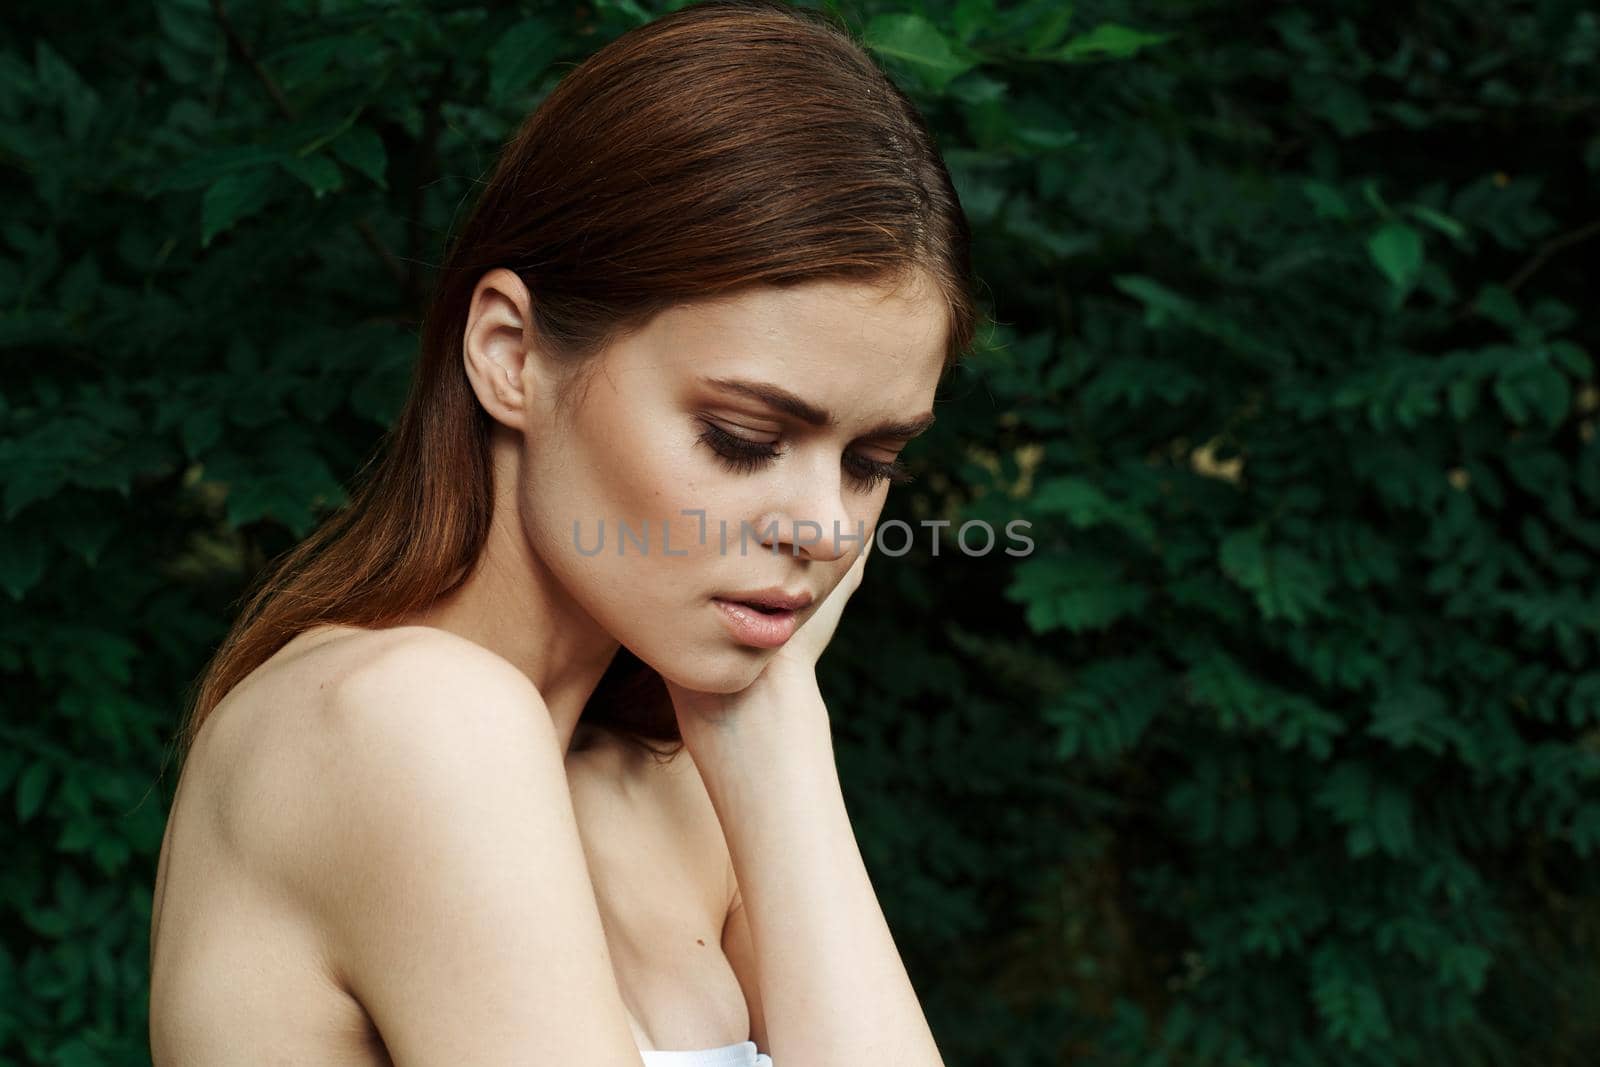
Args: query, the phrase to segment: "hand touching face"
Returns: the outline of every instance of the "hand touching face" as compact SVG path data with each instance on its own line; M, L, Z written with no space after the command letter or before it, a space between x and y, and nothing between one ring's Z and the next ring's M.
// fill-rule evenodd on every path
M765 668L766 672L793 670L803 672L812 671L834 634L846 604L862 583L867 558L871 550L873 540L869 537L862 550L841 580L821 603L817 605L792 638L775 651Z
M674 684L703 692L740 693L772 663L781 671L811 668L832 636L844 603L859 584L861 559L894 482L904 477L899 454L928 424L944 358L946 309L927 286L885 291L853 283L819 282L671 308L607 349L572 405L560 413L542 410L547 389L530 389L537 410L526 421L518 504L528 542L581 612ZM730 625L726 606L774 592L816 597L800 633L777 619ZM645 534L642 545L622 540L623 527Z

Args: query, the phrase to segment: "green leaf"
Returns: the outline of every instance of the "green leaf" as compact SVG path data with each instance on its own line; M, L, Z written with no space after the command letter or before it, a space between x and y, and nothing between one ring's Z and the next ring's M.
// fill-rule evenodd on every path
M272 165L277 163L284 154L280 148L262 144L220 146L179 161L176 165L157 171L145 192L149 195L165 192L213 186L226 178L237 178L258 170L270 175Z
M1346 79L1299 69L1289 77L1295 103L1310 113L1326 119L1342 137L1350 137L1369 130L1373 124L1369 104L1359 87Z
M1045 708L1044 717L1060 729L1057 753L1063 760L1082 754L1095 763L1105 764L1138 744L1148 727L1170 703L1163 665L1154 656L1143 655L1105 660L1087 665L1074 676L1065 694L1058 702Z
M1386 784L1377 788L1372 797L1372 825L1378 845L1391 855L1400 856L1409 855L1413 849L1413 835L1410 798L1402 789Z
M490 77L489 91L491 99L500 102L521 93L547 73L564 51L564 39L561 26L548 17L534 16L525 18L499 38L488 54Z
M100 105L100 96L43 37L34 39L35 66L39 96L59 103L65 119L63 130L67 139L72 142L82 142L89 133Z
M19 822L27 823L41 807L53 777L53 772L50 765L42 761L36 761L24 769L17 783L15 798L16 811Z
M181 0L158 0L153 6L163 37L186 50L210 57L224 44L223 32L216 18L198 4L186 3Z
M977 34L987 26L995 22L997 13L995 0L958 0L951 17L952 25L958 39L965 43L970 43ZM1060 5L1070 13L1070 5Z
M1300 190L1311 203L1317 217L1341 221L1349 219L1353 213L1351 208L1342 195L1335 187L1319 181L1307 179L1300 182Z
M0 584L13 600L19 600L41 580L48 565L51 541L23 528L21 524L0 524ZM10 497L8 485L8 505Z
M974 59L958 54L955 47L936 25L920 14L879 14L868 22L863 35L863 44L878 54L898 60L917 72L932 89L941 90L953 79L976 65Z
M1392 1030L1381 992L1368 975L1349 955L1347 949L1330 944L1318 949L1311 960L1311 990L1312 1000L1331 1037L1351 1049L1359 1051L1391 1037Z
M215 236L226 231L239 222L261 211L270 202L274 176L270 169L259 168L226 175L207 188L202 205L202 247L208 247Z
M1402 297L1413 288L1421 272L1423 261L1423 242L1420 234L1413 228L1401 222L1389 222L1374 232L1367 242L1367 253L1389 281L1394 292Z
M1071 39L1049 54L1051 59L1070 62L1098 58L1127 58L1146 48L1173 39L1177 34L1150 32L1115 23L1101 23L1088 32Z
M1549 349L1552 359L1576 378L1586 380L1592 377L1594 372L1593 364L1587 352L1576 344L1564 339L1550 342Z
M100 828L97 820L85 815L76 815L68 820L56 842L57 849L64 852L80 852L88 849L100 838Z
M284 156L279 161L282 166L312 190L314 197L319 199L328 192L342 188L343 176L335 162L319 153L307 156Z
M1070 28L1074 13L1071 3L1037 5L1045 12L1040 21L1029 28L1025 36L1027 54L1035 58L1045 58L1059 46Z
M1184 678L1184 692L1193 704L1213 710L1217 728L1226 733L1269 733L1282 749L1304 748L1320 759L1328 753L1333 738L1344 731L1344 722L1303 695L1267 683L1221 649L1202 642L1184 653L1192 664Z
M214 407L198 407L184 417L181 426L181 436L186 454L192 459L200 459L220 438L222 431L222 412Z
M379 135L369 127L357 125L348 129L332 142L329 147L335 157L370 179L381 188L388 189L386 177L387 153L383 142Z
M1080 553L1067 558L1037 557L1026 559L1015 570L1015 580L1004 592L1008 599L1029 605L1028 622L1038 632L1065 627L1075 632L1104 628L1117 620L1142 609L1149 600L1150 592L1147 588L1122 580L1120 564Z
M121 837L102 835L93 845L91 854L98 868L107 875L115 875L122 871L131 855L130 843Z
M1524 321L1523 313L1518 304L1514 294L1503 286L1495 283L1490 283L1481 287L1474 302L1475 309L1482 315L1513 333L1520 329Z
M4 499L5 518L9 522L31 503L54 496L67 484L64 470L42 464L27 466L6 472Z
M1560 426L1572 405L1572 392L1566 376L1543 360L1526 359L1507 365L1495 379L1493 391L1503 411L1516 425L1526 425L1539 416L1550 427Z
M1160 327L1173 320L1217 340L1228 349L1263 365L1282 364L1285 355L1280 347L1265 344L1246 329L1243 323L1212 310L1200 303L1176 292L1148 276L1123 274L1112 276L1113 286L1145 304L1145 323L1152 327Z
M642 6L638 0L596 0L594 7L597 13L630 26L642 25L655 17L653 13Z
M1084 479L1069 477L1049 479L1038 487L1031 500L1032 505L1043 514L1064 514L1076 528L1090 528L1102 525L1110 525L1123 529L1147 547L1154 544L1156 534L1149 516L1133 506L1111 500L1098 487Z
M1466 228L1458 221L1443 213L1426 206L1414 204L1405 208L1417 218L1450 237L1457 240L1463 239L1467 232Z
M1567 720L1571 726L1600 725L1600 673L1590 672L1579 677L1573 682L1566 704Z
M1269 546L1261 529L1251 528L1230 534L1219 545L1219 559L1223 572L1240 586L1253 594L1264 618L1302 622L1311 616L1327 611L1326 596L1332 579L1324 568L1300 551L1286 546Z
M1415 680L1391 685L1382 692L1373 707L1373 721L1368 731L1399 748L1414 746L1431 753L1440 753L1453 733L1454 723L1449 719L1444 698L1436 689Z

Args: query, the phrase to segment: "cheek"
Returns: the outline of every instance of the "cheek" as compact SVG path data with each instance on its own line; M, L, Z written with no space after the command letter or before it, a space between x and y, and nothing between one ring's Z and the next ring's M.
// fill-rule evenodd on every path
M649 517L653 525L680 479L685 450L678 440L683 434L671 425L665 413L630 404L610 393L586 407L558 449L572 506L581 506L589 512L585 520L593 525L604 515L608 528L620 521L638 522Z
M669 592L662 583L671 583L673 570L716 551L717 519L729 502L727 484L733 476L710 471L686 419L655 413L648 415L596 407L569 435L546 487L531 486L530 496L562 518L557 547L572 551L572 520L579 521L584 551L592 553L598 543L602 551L580 560L583 569L595 579L647 600Z
M605 502L608 533L622 520L637 532L648 519L650 562L668 566L719 554L719 539L736 540L741 520L754 522L763 507L763 474L732 471L700 440L692 417L681 415L661 418L649 434L593 440L586 447L586 461L595 473L594 498ZM630 558L641 555L632 541L625 552ZM672 555L663 554L663 526L669 531L664 537Z
M595 495L609 506L612 523L626 521L637 531L648 520L654 551L663 523L671 524L673 549L689 543L679 539L679 525L697 526L697 518L681 515L681 511L704 508L704 480L697 476L692 440L678 427L657 425L646 431L589 443L587 461L596 478Z

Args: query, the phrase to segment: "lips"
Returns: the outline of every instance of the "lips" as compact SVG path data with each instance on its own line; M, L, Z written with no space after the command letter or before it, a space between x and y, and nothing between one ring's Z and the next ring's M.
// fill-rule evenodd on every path
M730 636L739 643L756 648L778 648L790 639L798 628L800 613L811 604L813 596L807 591L789 592L777 587L761 590L735 593L711 598Z
M795 612L804 610L812 601L813 597L809 592L803 591L792 593L776 588L744 593L733 593L716 597L716 599L738 604L743 604L768 613Z

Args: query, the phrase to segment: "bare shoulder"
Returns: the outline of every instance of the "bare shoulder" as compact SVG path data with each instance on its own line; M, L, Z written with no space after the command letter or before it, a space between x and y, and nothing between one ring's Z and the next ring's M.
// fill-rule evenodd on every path
M196 753L232 772L246 771L253 757L265 757L274 776L291 772L286 763L317 758L347 732L381 725L386 708L405 708L405 701L394 702L393 695L420 686L426 691L455 690L462 694L494 692L524 700L539 700L536 686L511 664L478 644L443 630L423 625L371 630L341 626L322 633L301 634L234 687L208 718Z
M326 818L335 804L369 799L353 792L366 775L405 774L405 760L422 759L433 746L450 741L460 748L507 743L507 733L521 732L525 744L554 743L552 725L536 687L509 662L471 641L433 627L409 626L380 630L346 629L290 644L232 690L208 719L185 772L205 779L226 837L248 862L292 881L326 830L337 824Z
M545 733L554 738L554 728L538 689L520 670L498 655L465 638L432 627L410 626L352 638L357 642L370 639L366 646L352 649L343 672L324 707L325 726L334 744L352 744L362 748L389 735L444 730L462 735L463 743L481 742L490 734L509 728L546 727Z
M208 718L195 754L198 772L211 781L229 837L248 858L274 871L303 854L308 836L322 819L331 795L355 768L401 753L389 742L416 741L453 720L469 732L474 720L513 720L515 710L543 709L537 688L513 665L479 645L444 630L410 625L381 631L342 627L323 633L308 633L284 648L234 688Z
M462 681L460 672L489 684L501 683L537 692L536 687L521 671L499 655L464 637L435 627L416 625L352 634L346 641L367 643L352 657L354 661L346 680L358 678L369 681L396 673L408 681L439 671L447 672L450 682Z
M497 806L537 803L546 808L568 802L559 743L548 710L535 684L504 659L468 640L443 631L417 627L395 632L365 655L338 683L316 726L320 744L315 771L324 788L320 800L324 809L362 817L339 819L328 827L339 866L360 853L348 832L383 831L391 841L440 830L453 820L487 818Z
M308 754L318 826L308 827L301 840L322 846L308 854L313 872L347 872L371 846L384 847L435 831L448 832L451 821L487 816L498 805L531 802L556 805L566 797L559 743L548 711L536 686L509 662L465 638L429 627L407 627L352 639L368 646L345 650L351 662L340 673L312 726L317 742Z
M441 1062L468 1051L475 1061L636 1063L624 1009L611 970L600 919L579 839L554 724L536 687L512 665L490 651L446 632L418 627L391 630L362 648L316 715L317 751L308 754L294 868L302 898L323 933L331 966L372 1017L398 1062Z

